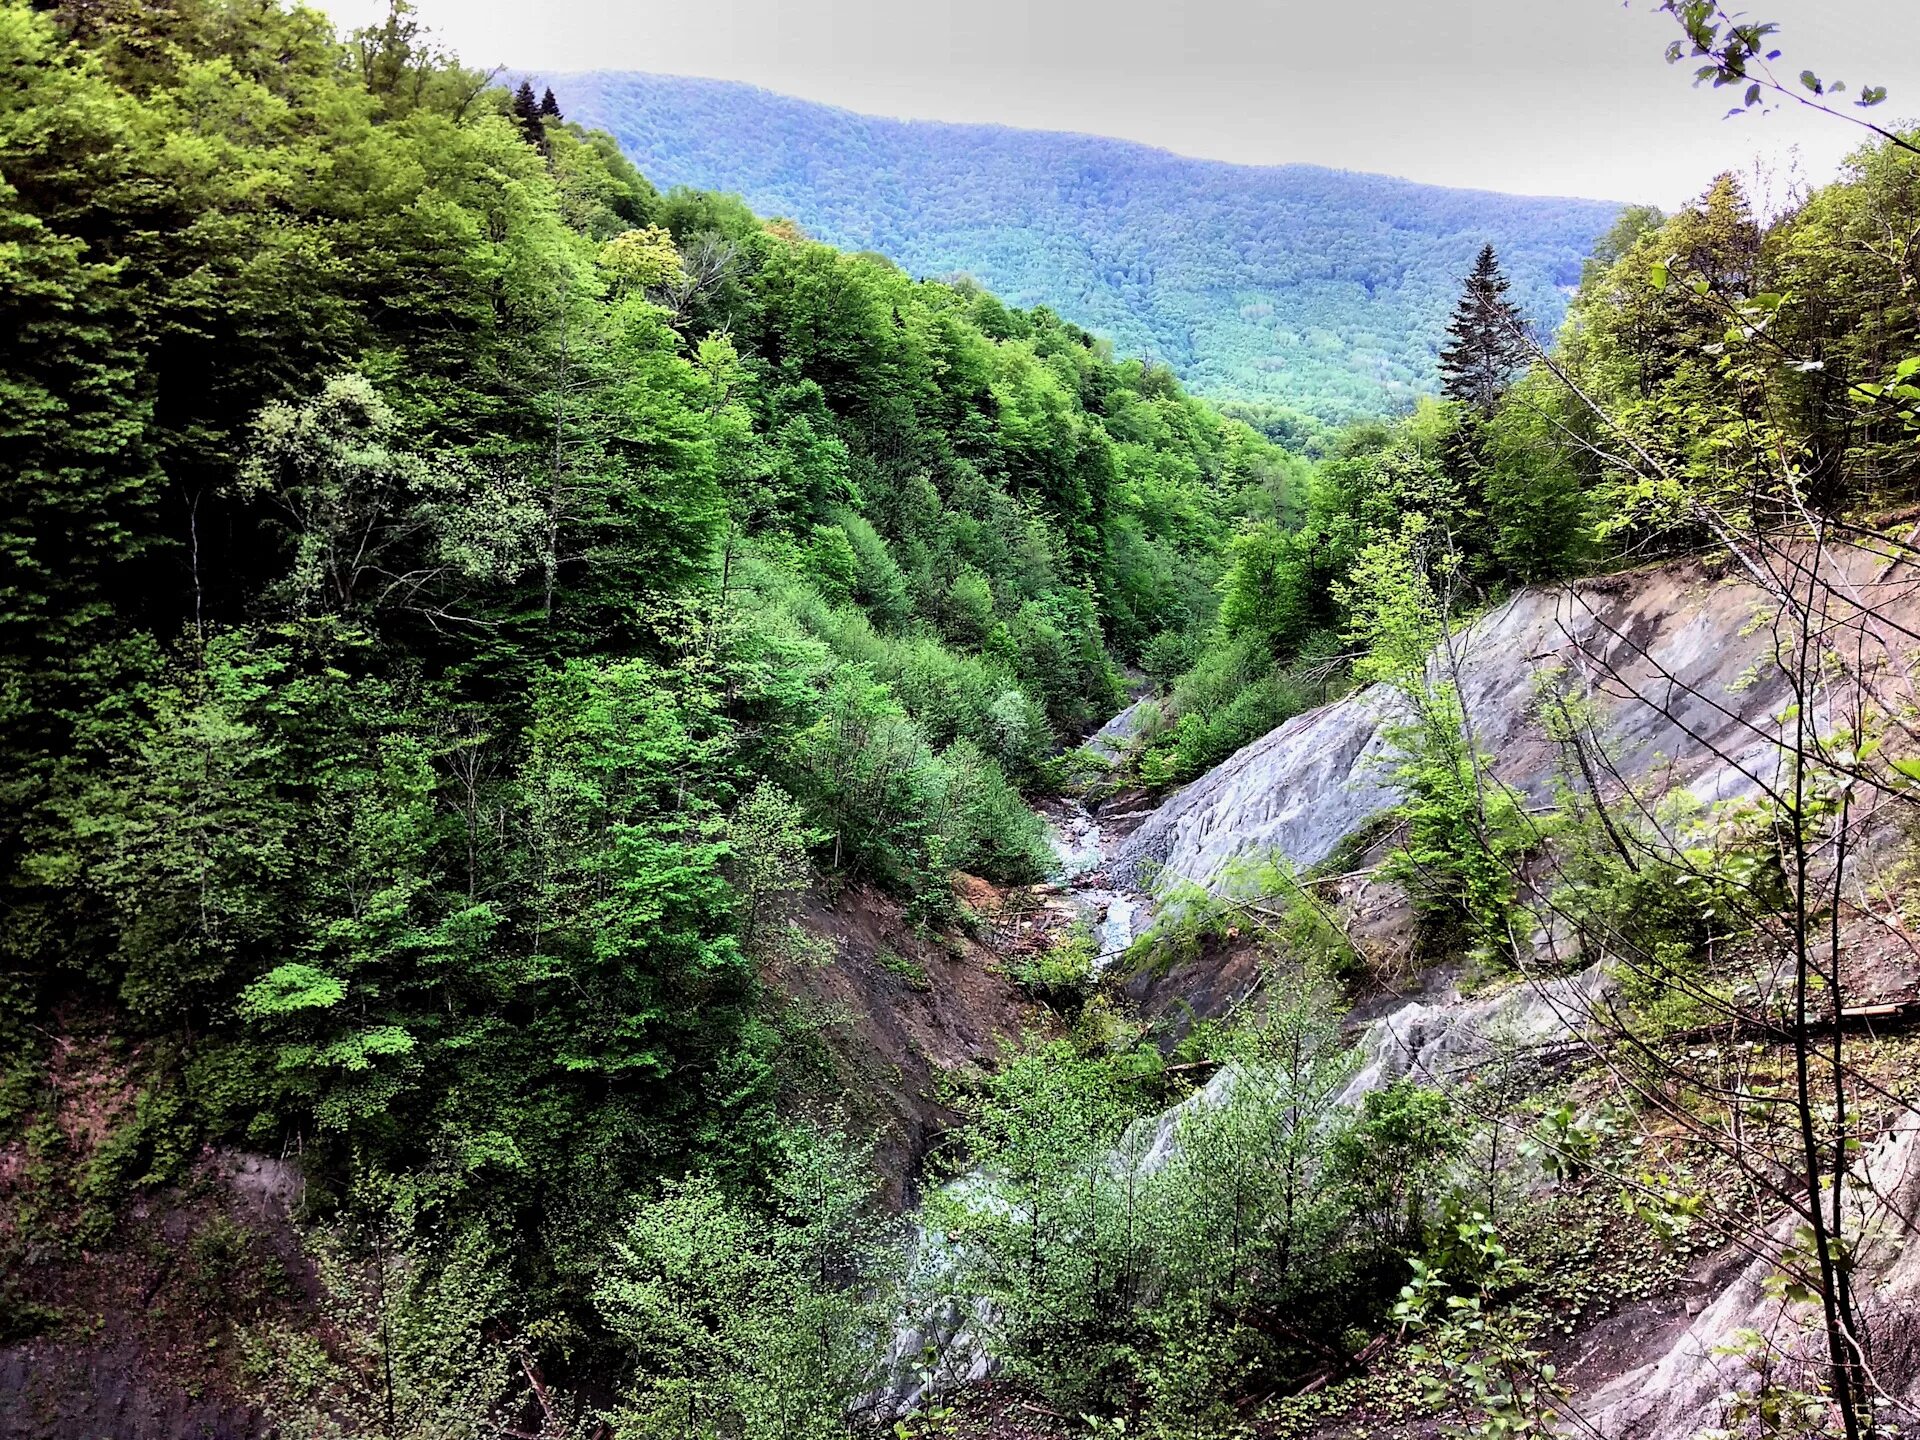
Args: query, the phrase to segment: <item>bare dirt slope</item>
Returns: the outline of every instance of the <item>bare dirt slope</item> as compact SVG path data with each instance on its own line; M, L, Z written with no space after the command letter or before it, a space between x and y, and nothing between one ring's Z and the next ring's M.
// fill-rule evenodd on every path
M890 1202L907 1204L931 1149L954 1121L948 1087L995 1064L1002 1044L1040 1021L1040 1010L1022 998L989 948L965 933L921 931L907 921L900 903L862 885L830 897L814 896L798 916L804 928L828 944L819 956L768 968L765 979L813 1024L838 1073L839 1088L854 1119L879 1135L877 1160ZM1008 897L984 882L963 877L964 898L993 914Z

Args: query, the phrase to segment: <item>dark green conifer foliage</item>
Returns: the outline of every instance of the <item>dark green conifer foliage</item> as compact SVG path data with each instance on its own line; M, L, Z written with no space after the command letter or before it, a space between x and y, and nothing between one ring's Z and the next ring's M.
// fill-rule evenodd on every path
M545 138L541 107L529 80L523 79L515 92L512 105L513 113L529 143L538 144Z
M563 116L552 88L548 87L543 92L538 109L539 115L545 119L550 119L556 121L561 120Z
M1483 246L1448 327L1449 343L1442 349L1439 365L1444 396L1465 403L1483 415L1489 415L1525 357L1524 322L1507 296L1509 282L1502 272L1491 242Z

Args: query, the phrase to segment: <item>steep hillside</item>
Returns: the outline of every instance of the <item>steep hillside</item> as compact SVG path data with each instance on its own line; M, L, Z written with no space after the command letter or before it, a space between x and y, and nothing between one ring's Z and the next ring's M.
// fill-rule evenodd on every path
M1541 722L1540 687L1550 675L1576 675L1591 705L1613 792L1658 781L1662 791L1685 786L1704 804L1752 796L1780 779L1782 715L1791 702L1787 676L1773 661L1777 638L1765 622L1771 602L1759 588L1719 564L1680 561L1646 571L1523 590L1461 629L1430 664L1456 686L1474 740L1493 757L1493 774L1536 806L1550 805L1567 763L1564 751ZM1406 701L1393 686L1378 684L1293 718L1168 798L1130 837L1115 866L1129 880L1155 872L1212 887L1230 887L1235 869L1273 853L1302 868L1318 865L1346 838L1405 800L1395 780L1397 727L1406 725ZM1920 620L1920 580L1869 550L1842 550L1829 563L1866 607L1909 626Z
M1909 821L1905 796L1851 757L1848 724L1911 693L1911 640L1920 617L1920 575L1897 543L1881 536L1856 544L1780 543L1748 571L1725 558L1691 559L1515 594L1432 649L1421 681L1377 684L1291 719L1167 799L1108 851L1104 883L1154 886L1167 907L1161 928L1191 935L1194 912L1220 903L1234 927L1171 970L1183 993L1199 997L1244 980L1247 933L1267 925L1297 952L1304 938L1291 897L1311 894L1364 967L1389 979L1382 996L1353 1010L1360 1062L1338 1097L1353 1106L1403 1078L1461 1095L1478 1116L1512 1104L1522 1170L1556 1142L1535 1117L1562 1097L1601 1151L1610 1106L1630 1096L1661 1117L1628 1164L1661 1163L1733 1177L1743 1157L1698 1134L1696 1112L1666 1100L1649 1076L1677 1081L1705 1038L1733 1034L1764 1086L1769 1054L1812 1026L1859 1087L1858 1150L1840 1210L1858 1248L1857 1323L1874 1358L1877 1401L1909 1414L1920 1397L1920 1347L1914 1327L1918 1107L1910 1077L1920 962L1907 906ZM1697 1235L1646 1286L1582 1289L1550 1354L1566 1372L1553 1408L1583 1433L1640 1440L1688 1440L1763 1395L1818 1390L1823 1359L1810 1292L1792 1289L1804 1206L1788 1190L1763 1191L1750 1210L1702 1198ZM1455 695L1489 795L1512 794L1527 838L1514 854L1513 970L1492 977L1435 945L1430 873L1397 862L1432 795L1406 783L1421 742L1413 712L1442 688ZM1850 865L1857 894L1829 914L1807 1018L1791 1019L1796 983L1763 933L1745 933L1706 877L1716 865L1757 895L1767 882L1738 859L1804 783L1810 733L1839 737L1817 752L1855 769L1848 844L1818 852L1818 874ZM1648 917L1671 898L1714 917L1725 954L1682 977L1647 963ZM1598 797L1612 817L1604 842L1633 877L1606 914L1581 817ZM1586 1162L1546 1165L1523 1206L1576 1207L1589 1178ZM1824 631L1810 660L1775 588L1794 581L1813 594ZM1180 939L1155 934L1126 960L1149 980ZM1224 1069L1186 1107L1227 1106L1238 1076ZM1357 1386L1335 1415L1358 1418L1378 1397ZM1896 726L1885 744L1904 753L1916 737ZM1482 826L1497 829L1498 801L1481 800Z
M1892 136L1792 215L1761 225L1730 177L1674 217L1611 231L1552 354L1524 373L1493 257L1465 287L1442 400L1294 453L1060 315L824 244L723 194L658 186L528 82L503 91L442 53L407 5L348 37L279 0L0 4L0 329L23 340L0 351L0 966L0 1436L855 1440L881 1433L1015 1440L963 1422L977 1402L1088 1432L1194 1440L1572 1433L1557 1415L1643 1363L1702 1428L1699 1351L1763 1328L1750 1298L1824 1301L1741 1359L1767 1412L1806 1415L1828 1394L1858 1440L1920 1426L1904 1344L1920 1267L1886 1268L1874 1194L1899 1199L1920 1088L1920 339L1909 259L1883 237L1920 233L1920 142ZM1000 136L956 195L988 213L1012 192ZM1694 1266L1741 1244L1768 1260L1735 1291ZM1709 1312L1634 1324L1685 1284L1733 1297ZM1206 224L1161 206L1157 266ZM1596 1316L1637 1338L1592 1358Z
M1103 137L873 118L726 82L623 72L596 72L552 78L569 117L610 132L654 182L739 192L757 211L791 216L818 237L845 248L878 250L918 276L968 272L1015 305L1044 305L1113 339L1118 348L1164 359L1186 382L1216 397L1269 400L1335 421L1378 412L1432 389L1434 360L1448 310L1477 248L1490 239L1507 261L1523 311L1542 328L1556 327L1583 260L1619 211L1612 203L1460 191L1308 166L1248 167L1195 159Z

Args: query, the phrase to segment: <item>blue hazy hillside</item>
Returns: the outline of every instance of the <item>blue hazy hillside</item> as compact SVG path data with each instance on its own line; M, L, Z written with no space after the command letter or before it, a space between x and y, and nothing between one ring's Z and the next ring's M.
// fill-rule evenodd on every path
M1555 327L1586 255L1620 210L1613 203L1456 190L1312 166L1250 167L1189 158L1137 144L1083 135L869 117L729 82L619 71L551 77L569 118L610 131L654 183L738 192L756 211L790 217L816 237L845 248L878 250L916 276L968 272L1012 304L1048 306L1130 351L1161 358L1192 386L1218 397L1273 401L1333 421L1390 409L1432 386L1435 354L1461 278L1483 240L1497 245L1523 310L1541 328Z

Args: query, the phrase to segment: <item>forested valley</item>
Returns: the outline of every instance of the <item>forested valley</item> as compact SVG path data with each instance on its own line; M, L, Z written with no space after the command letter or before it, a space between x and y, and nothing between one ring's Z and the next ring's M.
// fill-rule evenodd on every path
M1322 429L1399 408L1434 390L1433 362L1462 274L1483 242L1497 244L1516 299L1537 324L1557 325L1586 254L1620 207L1605 201L1463 191L1305 165L1254 167L1205 161L1104 137L871 117L723 81L599 70L550 77L566 93L569 115L610 133L657 184L681 183L740 194L760 212L792 216L818 237L850 250L877 249L917 275L970 274L1007 301L1047 304L1130 353L1156 357L1192 388L1246 416L1273 437L1296 445Z
M828 246L723 194L655 187L556 93L464 68L406 4L353 34L275 0L0 0L0 416L7 496L0 522L0 1436L727 1437L1534 1435L1898 1435L1916 1423L1916 897L1920 743L1920 131L1870 125L1842 177L1763 217L1730 174L1674 214L1625 209L1587 262L1556 335L1541 335L1488 243L1462 285L1430 399L1285 445L1059 315ZM1717 83L1758 76L1769 28L1678 0L1676 54Z

